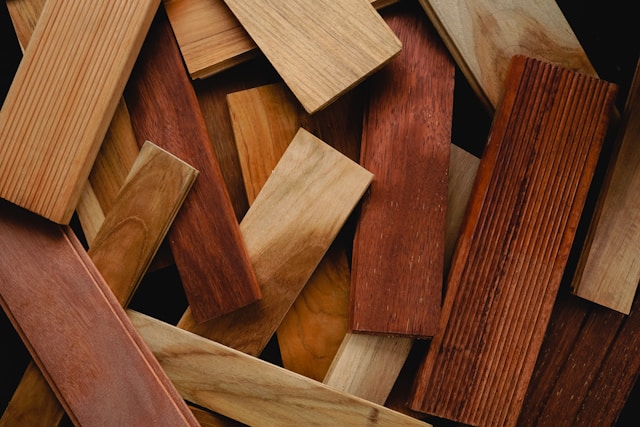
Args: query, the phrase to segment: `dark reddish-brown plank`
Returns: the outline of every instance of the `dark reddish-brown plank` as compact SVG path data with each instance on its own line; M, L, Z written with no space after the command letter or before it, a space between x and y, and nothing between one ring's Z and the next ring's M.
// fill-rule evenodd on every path
M350 329L354 331L416 337L432 337L437 330L442 294L448 173L453 103L454 64L434 29L417 4L410 3L392 7L387 12L385 20L402 42L403 51L372 78L370 99L364 120L360 163L374 174L375 178L363 203L354 242L350 313Z
M261 294L240 233L239 227L200 108L163 7L161 6L150 30L125 92L133 127L140 144L148 139L192 165L200 174L168 234L173 255L195 320L202 322L230 312L256 301Z
M512 59L505 82L504 95L496 112L452 262L439 330L419 371L410 405L414 409L440 417L475 425L515 425L540 348L609 122L616 90L613 84L530 58L517 56Z
M144 343L71 230L67 227L61 227L3 201L0 204L0 250L3 254L0 272L0 302L43 374L76 425L160 425L173 426L198 424L154 357Z

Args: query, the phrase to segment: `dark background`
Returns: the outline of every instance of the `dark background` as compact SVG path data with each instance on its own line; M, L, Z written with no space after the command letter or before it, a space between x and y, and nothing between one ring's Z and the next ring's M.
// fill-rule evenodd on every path
M558 4L565 15L599 75L603 79L618 84L619 90L617 101L618 110L622 111L640 52L640 23L633 7L635 2L626 0L596 1L558 0ZM454 109L453 142L480 157L490 124L490 117L480 104L461 74L457 72ZM178 282L177 275L173 268L169 268L149 275L141 285L130 307L174 324L183 311L186 304L182 291L169 284ZM3 311L0 312L0 414L4 410L29 360L29 355ZM4 1L0 1L0 100L4 99L20 59L21 53ZM640 385L636 384L617 425L637 425L640 414ZM277 347L272 343L265 352L270 354L271 361L277 362ZM598 176L593 183L598 186Z

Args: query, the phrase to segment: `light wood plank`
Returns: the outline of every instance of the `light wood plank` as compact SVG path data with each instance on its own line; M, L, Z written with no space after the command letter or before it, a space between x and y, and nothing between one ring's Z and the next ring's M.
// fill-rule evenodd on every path
M301 103L308 113L312 113L323 108L382 66L401 50L400 42L369 3L365 0L334 1L326 0L300 0L276 3L251 0L224 0L231 10Z
M75 2L48 2L45 6L19 67L0 114L0 196L16 204L58 223L68 223L78 202L82 190L134 62L160 0L146 0L133 3L125 1Z
M357 397L336 391L318 382L288 371L277 366L203 338L137 312L129 310L128 315L185 399L252 426L297 425L340 426L385 425L401 426L406 425L427 426L428 424Z
M6 0L8 10L19 42L23 51L25 50L33 33L35 27L46 2L46 0Z

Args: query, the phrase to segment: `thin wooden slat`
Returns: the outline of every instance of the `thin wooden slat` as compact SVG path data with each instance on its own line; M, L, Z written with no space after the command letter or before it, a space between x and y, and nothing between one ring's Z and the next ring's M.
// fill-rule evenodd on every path
M332 389L322 384L269 363L136 312L129 310L128 314L168 374L186 399L244 423L255 426L294 425L326 425L357 426L363 425L428 426L424 422L356 397Z
M305 130L300 129L242 221L240 227L263 293L263 298L253 305L198 325L193 320L190 310L186 311L178 326L251 355L259 355L271 337L366 189L373 177L370 173Z
M0 196L16 204L58 223L68 223L78 202L81 192L135 60L159 2L158 0L147 0L142 2L112 1L88 2L50 2L45 6L19 67L0 114Z
M507 76L503 97L492 126L450 272L439 332L434 339L419 373L410 405L412 409L470 424L483 425L515 425L542 341L609 121L616 90L614 85L530 58L515 56Z
M46 2L46 0L6 0L7 8L11 17L15 32L22 49L24 51L30 40L39 18Z
M382 66L401 50L400 42L369 3L365 0L336 1L298 0L278 4L251 0L224 0L231 10L301 103L307 112L312 113L323 108Z
M364 121L360 164L377 176L363 201L353 246L353 253L349 325L351 331L424 338L432 337L437 330L440 311L443 280L447 190L447 183L453 107L454 64L436 33L418 6L404 5L383 17L402 42L403 52L371 78L371 95Z
M150 140L194 166L201 173L168 234L173 256L195 320L201 322L227 313L255 302L261 295L220 170L193 88L184 68L182 60L165 13L161 7L152 26L125 91L125 96L138 142Z

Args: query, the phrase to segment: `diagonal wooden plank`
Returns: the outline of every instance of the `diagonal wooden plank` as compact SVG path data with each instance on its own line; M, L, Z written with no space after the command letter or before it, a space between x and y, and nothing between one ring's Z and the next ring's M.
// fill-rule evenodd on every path
M492 126L450 272L439 332L434 339L419 373L410 405L412 409L470 424L495 425L515 425L542 341L611 114L616 90L612 84L531 58L515 56L507 76L503 97Z

